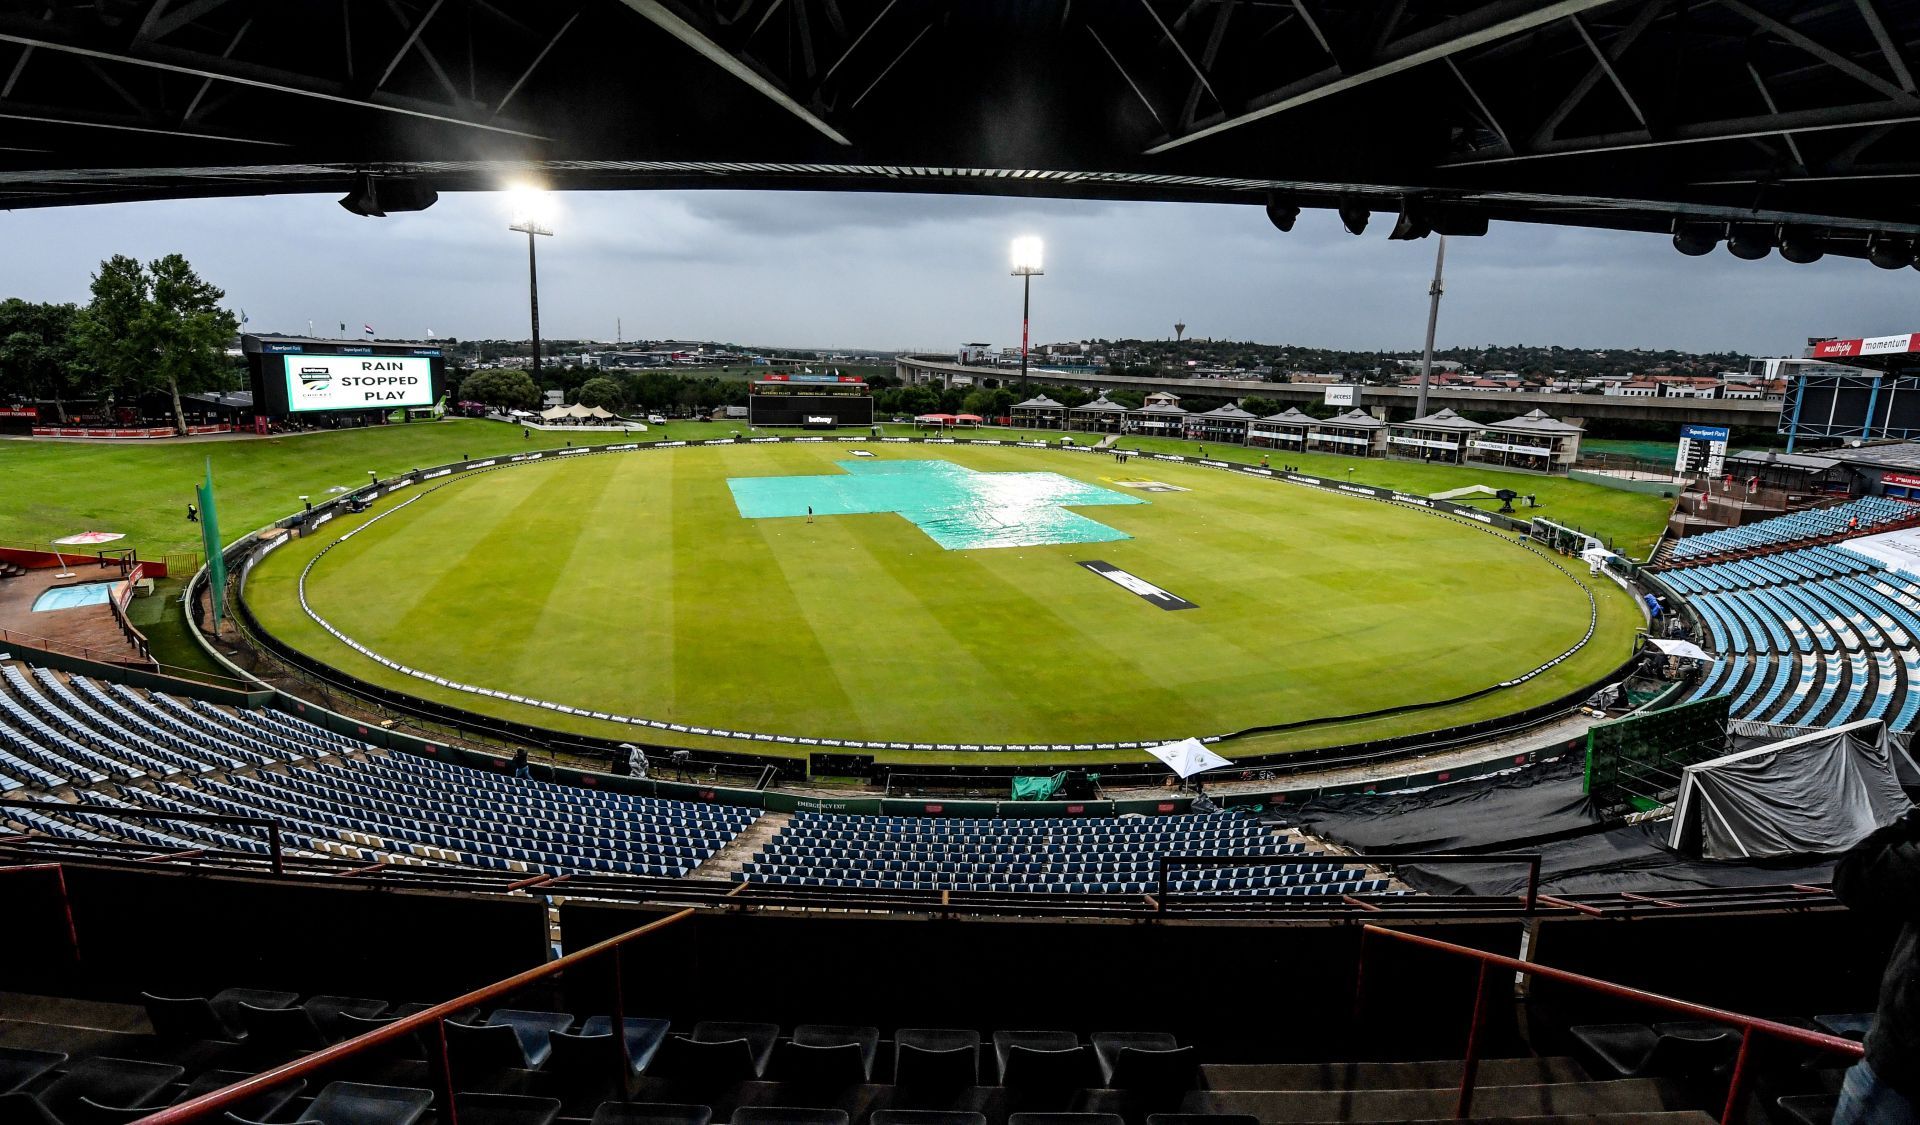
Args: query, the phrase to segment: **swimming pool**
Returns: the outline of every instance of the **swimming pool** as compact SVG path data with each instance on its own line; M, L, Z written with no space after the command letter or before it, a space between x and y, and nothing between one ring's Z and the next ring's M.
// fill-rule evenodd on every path
M117 581L100 581L50 588L44 591L37 597L31 608L35 612L59 610L85 606L107 604Z

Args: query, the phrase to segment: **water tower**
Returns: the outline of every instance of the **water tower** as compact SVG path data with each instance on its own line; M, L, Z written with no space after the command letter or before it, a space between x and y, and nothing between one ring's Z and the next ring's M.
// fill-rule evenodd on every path
M1175 326L1176 334L1176 343L1181 342L1186 328L1186 324L1182 322L1176 322Z

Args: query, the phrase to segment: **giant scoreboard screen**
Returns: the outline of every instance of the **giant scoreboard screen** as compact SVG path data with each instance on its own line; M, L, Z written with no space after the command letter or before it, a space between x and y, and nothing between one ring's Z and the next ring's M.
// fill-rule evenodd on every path
M749 423L755 426L793 426L827 430L840 426L870 426L874 421L873 400L868 385L858 377L808 374L774 374L755 381L751 386L749 401Z
M246 337L242 344L248 360L256 401L270 417L340 411L386 410L433 406L439 398L444 362L440 348L377 342L362 343Z

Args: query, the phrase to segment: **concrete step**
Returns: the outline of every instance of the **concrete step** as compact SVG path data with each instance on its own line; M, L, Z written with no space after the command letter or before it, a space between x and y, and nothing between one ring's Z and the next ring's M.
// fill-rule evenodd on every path
M768 811L726 845L693 869L687 877L732 882L735 874L780 831L792 820L792 813Z
M1459 1084L1463 1064L1459 1059L1404 1062L1341 1062L1257 1065L1210 1064L1201 1066L1202 1086L1217 1091L1260 1090L1275 1091L1389 1089L1443 1089ZM1478 1065L1477 1084L1487 1086L1501 1086L1588 1081L1591 1076L1575 1060L1566 1057L1483 1059Z
M1279 1091L1221 1090L1197 1091L1187 1096L1188 1112L1252 1114L1265 1125L1299 1125L1303 1123L1443 1120L1452 1116L1458 1097L1457 1087L1425 1089L1294 1090ZM1668 1084L1648 1078L1597 1082L1571 1082L1478 1087L1471 1108L1481 1118L1518 1118L1654 1112L1691 1109L1690 1100Z

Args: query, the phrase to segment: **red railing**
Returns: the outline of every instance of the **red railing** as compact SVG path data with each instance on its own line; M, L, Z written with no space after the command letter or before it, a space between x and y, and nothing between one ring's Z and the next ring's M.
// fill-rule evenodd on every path
M627 1089L626 1076L631 1074L631 1055L625 1032L623 947L630 942L675 923L695 913L694 908L686 908L540 966L464 994L414 1014L394 1020L377 1029L317 1051L186 1102L163 1108L138 1119L134 1125L171 1125L208 1120L252 1096L296 1079L303 1079L378 1046L432 1027L430 1067L438 1090L437 1118L446 1125L458 1125L453 1076L443 1021L468 1008L486 1005L528 986L605 955L612 955L612 1022L622 1080L619 1090Z
M38 863L0 866L0 874L51 872L57 885L61 902L70 951L76 968L80 963L81 957L77 932L63 866L59 863Z
M88 814L126 820L148 820L258 827L266 829L271 870L276 876L283 873L282 827L278 821L266 817L220 813L182 812L145 808L125 808L115 805L39 801L19 799L0 799L0 808L18 808L58 815Z
M1375 935L1479 962L1479 973L1463 1064L1463 1074L1454 1116L1461 1119L1470 1115L1477 1071L1480 1032L1485 1021L1490 969L1506 969L1518 974L1552 980L1612 998L1630 1001L1672 1013L1741 1029L1742 1035L1720 1120L1725 1125L1740 1120L1739 1113L1744 1099L1752 1046L1756 1035L1858 1058L1865 1054L1861 1042L1683 1000L1466 946L1368 924L1363 929L1355 1007L1358 1014L1363 996L1366 938Z

